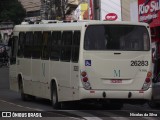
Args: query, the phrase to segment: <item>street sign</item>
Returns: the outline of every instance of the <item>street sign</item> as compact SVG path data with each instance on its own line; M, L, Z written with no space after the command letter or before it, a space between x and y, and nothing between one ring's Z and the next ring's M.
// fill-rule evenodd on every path
M108 20L113 21L117 20L118 17L117 14L113 13L109 13L105 16L105 20Z

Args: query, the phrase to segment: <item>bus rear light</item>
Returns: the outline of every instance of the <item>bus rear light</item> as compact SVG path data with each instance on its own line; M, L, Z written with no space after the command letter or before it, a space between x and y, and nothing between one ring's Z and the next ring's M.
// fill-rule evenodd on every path
M84 70L81 74L82 77L86 77L87 74Z
M86 78L85 76L83 79L83 82L87 82L88 80L87 76Z
M143 90L148 90L151 84L151 79L152 78L148 77L145 79L144 85L143 83L142 90L145 91ZM147 76L150 76L150 75L147 74ZM149 72L149 74L150 74L150 73Z
M88 90L91 89L90 83L88 77L87 72L85 71L81 71L81 80L84 88Z
M152 76L152 72L148 72L147 74L147 78L151 78Z
M145 81L146 83L150 83L151 79L150 81L150 78L146 78Z

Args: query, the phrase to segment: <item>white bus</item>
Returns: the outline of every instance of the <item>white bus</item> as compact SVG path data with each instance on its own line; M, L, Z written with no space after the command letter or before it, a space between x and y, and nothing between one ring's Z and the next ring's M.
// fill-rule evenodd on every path
M129 101L136 100L141 100L143 101L150 100L152 96L152 61L150 39L150 30L148 24L142 23L119 22L113 21L85 21L81 22L70 22L64 23L60 22L54 23L16 25L13 31L14 35L14 39L12 42L12 52L10 70L9 77L10 75L10 88L13 90L20 91L22 99L25 100L29 97L33 97L34 96L48 99L52 101L54 109L60 107L61 103L67 101L94 100L99 100L107 103L108 99L111 103L117 101L117 102L122 101L120 105L122 108L122 104L125 100Z

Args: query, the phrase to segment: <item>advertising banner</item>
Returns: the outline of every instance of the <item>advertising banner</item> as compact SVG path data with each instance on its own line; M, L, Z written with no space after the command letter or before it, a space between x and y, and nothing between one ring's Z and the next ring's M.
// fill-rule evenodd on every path
M150 27L153 27L160 26L160 0L138 0L138 11L139 21L142 22L146 22L150 24Z
M77 8L74 13L74 18L77 20L92 20L93 18L93 4L92 0L87 1L89 2L84 2L80 4Z

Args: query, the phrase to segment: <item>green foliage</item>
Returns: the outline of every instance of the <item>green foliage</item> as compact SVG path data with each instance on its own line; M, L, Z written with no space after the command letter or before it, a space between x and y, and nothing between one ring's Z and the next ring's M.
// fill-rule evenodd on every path
M26 13L22 6L20 2L17 1L19 0L0 0L0 21L11 21L15 23L16 24L22 23L21 22L24 18Z

